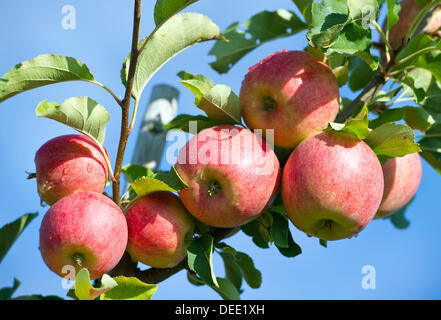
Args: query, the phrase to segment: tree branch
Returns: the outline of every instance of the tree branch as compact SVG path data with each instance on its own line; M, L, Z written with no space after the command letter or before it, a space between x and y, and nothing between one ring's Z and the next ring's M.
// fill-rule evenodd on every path
M125 94L122 104L121 132L114 172L115 181L113 184L113 200L119 206L121 201L120 192L120 179L123 159L128 138L130 133L129 130L129 117L131 94L134 82L134 78L137 64L138 54L138 46L140 25L141 13L141 0L135 0L134 17L131 51L131 57Z
M359 103L367 103L373 99L376 95L378 91L382 88L386 81L385 75L380 71L371 79L371 81L358 96L346 107L339 113L336 119L336 122L342 123L351 117L354 110Z

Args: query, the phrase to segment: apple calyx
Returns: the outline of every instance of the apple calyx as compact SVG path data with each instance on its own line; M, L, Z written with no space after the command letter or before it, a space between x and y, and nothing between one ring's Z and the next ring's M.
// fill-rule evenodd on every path
M208 193L210 196L214 196L219 193L220 193L221 189L222 189L220 184L217 181L213 180L215 181L211 181L208 185Z
M320 225L320 229L329 229L331 232L332 228L332 227L335 222L333 220L329 219L324 219L320 221L321 227Z
M72 256L73 261L81 268L82 268L82 264L84 260L84 256L80 253L77 252L72 255Z
M277 105L275 100L274 99L270 97L266 97L263 102L263 109L268 112L272 112L276 109L276 105Z

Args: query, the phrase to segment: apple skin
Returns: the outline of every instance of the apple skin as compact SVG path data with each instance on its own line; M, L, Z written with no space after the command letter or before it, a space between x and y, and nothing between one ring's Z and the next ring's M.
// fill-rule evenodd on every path
M338 240L358 235L374 217L379 207L382 198L384 185L382 167L376 155L365 142L347 134L336 132L322 132L306 139L294 150L287 162L283 172L282 181L282 197L288 216L295 226L309 235L326 240Z
M47 212L42 221L40 229L40 251L45 262L50 269L61 277L67 276L62 270L64 266L69 265L74 266L77 272L83 267L88 269L91 279L95 279L112 270L120 260L126 248L128 235L127 225L123 212L110 198L102 194L94 192L76 192L57 201ZM76 254L81 256L81 267L75 260Z
M418 13L421 10L418 6L414 0L404 0L400 2L401 6L401 10L399 14L399 19L397 23L393 26L389 32L389 40L392 48L396 48L400 46L407 32L412 24ZM441 31L438 31L441 26L441 7L434 10L430 17L428 18L427 23L423 31L430 34L436 34L441 37ZM387 19L386 19L383 26L383 30L387 30Z
M441 25L441 6L437 8L433 11L433 12L427 23L426 27L424 31L430 34L435 35L439 37L441 37L441 29L440 31Z
M170 268L175 266L185 258L190 240L194 232L194 219L188 212L179 199L174 193L160 191L148 194L140 198L133 203L126 212L126 217L129 236L127 250L133 261L138 261L150 266L158 268Z
M42 201L51 205L63 197L78 191L88 191L102 193L106 185L108 173L108 171L105 159L96 143L85 135L63 135L50 140L40 147L35 156L36 174L38 192Z
M419 186L422 175L422 166L420 157L418 153L413 153L405 156L389 159L385 162L382 165L384 177L384 190L383 199L375 218L381 218L389 216L407 204L415 194Z
M207 225L219 227L236 227L249 222L259 216L275 197L280 181L280 165L275 153L265 141L249 130L229 125L216 126L203 130L189 140L187 144L179 151L176 169L181 178L189 187L181 190L179 194L183 204L194 217ZM205 159L207 155L211 156Z
M337 81L330 68L311 54L303 51L289 51L285 50L269 56L254 66L250 68L242 83L240 94L243 118L248 127L262 129L274 129L274 145L285 148L293 148L301 141L311 135L319 132L327 127L329 122L334 121L339 109L339 89Z

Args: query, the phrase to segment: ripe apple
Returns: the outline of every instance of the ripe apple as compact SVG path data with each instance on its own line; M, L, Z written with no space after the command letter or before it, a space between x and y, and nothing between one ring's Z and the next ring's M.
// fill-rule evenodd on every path
M254 66L250 68L242 83L240 94L243 118L249 128L274 129L274 144L280 147L293 148L301 141L307 137L318 132L327 127L329 122L334 120L339 110L339 89L336 78L329 67L311 54L303 51L289 51L285 50L269 56Z
M185 258L194 230L194 220L175 194L168 192L155 192L144 196L135 201L126 212L126 217L128 228L128 243L127 250L134 261L139 261L147 265L158 268L170 268L175 266Z
M420 157L418 153L413 153L405 156L389 159L384 163L382 165L384 177L384 191L383 198L376 216L378 218L382 218L391 215L409 202L415 194L419 186L422 174L422 166Z
M120 260L126 248L128 235L127 224L123 212L111 199L101 193L91 192L76 192L61 199L54 204L44 216L40 229L40 251L45 262L50 269L61 277L66 276L64 266L73 266L77 272L83 267L88 269L91 279L96 279L113 269Z
M295 226L309 235L326 240L336 240L356 236L373 219L382 199L384 183L381 165L376 155L365 142L345 133L335 132L322 132L306 139L298 145L289 158L283 172L282 181L282 197L288 216Z
M399 19L397 23L393 26L389 32L389 40L392 48L396 48L402 44L403 39L408 31L417 15L421 9L418 6L414 0L404 0L400 2L401 6L401 10L399 14ZM441 36L441 32L439 30L441 26L441 8L437 8L431 13L426 22L426 26L422 31L431 34L438 34L438 36ZM387 20L383 24L383 29L386 30Z
M50 205L54 204L58 200L65 196L77 191L90 191L102 193L106 185L108 173L108 171L105 159L98 146L88 137L84 135L63 135L50 140L40 147L35 156L36 173L38 192L42 201Z
M273 199L279 186L280 174L279 162L274 152L262 137L246 129L228 125L222 125L205 129L190 139L188 143L179 151L176 168L183 181L190 186L180 191L180 198L184 205L195 218L208 225L219 227L235 227L246 223L258 217Z

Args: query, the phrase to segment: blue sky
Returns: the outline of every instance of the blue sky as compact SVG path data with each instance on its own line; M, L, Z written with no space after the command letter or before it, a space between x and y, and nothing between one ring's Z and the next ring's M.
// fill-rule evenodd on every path
M441 222L439 194L440 176L424 161L422 181L416 197L406 214L411 223L407 230L397 230L386 220L374 221L356 238L329 243L327 249L320 246L317 239L308 237L291 226L294 239L303 249L301 256L291 259L281 256L275 247L268 249L257 248L246 235L238 234L226 242L232 246L249 254L263 274L262 288L255 290L246 286L242 299L441 299L441 252L438 245L441 241ZM37 119L34 110L41 100L61 102L72 96L89 96L105 106L111 115L105 144L114 162L119 134L120 113L113 99L101 88L85 83L65 83L33 90L5 101L0 106L3 115L0 130L0 180L0 193L3 197L0 212L0 225L10 222L25 213L39 211L39 215L27 228L0 265L0 287L11 286L15 276L22 282L17 294L53 294L64 296L66 292L61 286L61 279L46 267L38 249L38 230L46 208L40 207L35 180L27 181L25 171L34 171L34 154L43 143L56 136L74 131L48 119ZM124 93L119 74L122 63L129 51L132 25L132 1L77 0L35 1L15 0L0 3L0 75L4 74L19 62L31 59L40 54L51 53L75 57L87 64L97 80L104 83L120 96ZM163 83L175 86L180 90L179 112L195 114L200 112L193 104L194 96L180 84L176 74L181 70L204 74L218 83L229 84L237 94L248 67L270 54L283 49L302 50L306 45L305 32L292 37L265 44L245 57L227 75L219 75L207 65L214 59L207 54L214 43L203 43L186 50L171 61L154 76L146 90L140 105L144 112L153 85ZM234 21L243 21L259 11L283 8L296 10L290 0L230 0L216 1L202 0L186 10L208 15L223 30ZM187 282L185 273L180 273L160 284L154 299L219 299L218 295L209 288L193 286ZM143 1L141 35L145 37L153 28L153 1ZM63 15L61 11L64 5L73 5L76 9L76 30L64 30L61 26ZM361 285L363 275L361 271L364 265L373 265L376 271L376 290L364 290ZM135 145L136 134L129 139L125 164L129 162ZM215 274L224 276L223 266L219 257L215 256ZM342 96L351 97L349 90L341 89ZM164 162L160 168L167 169L168 165Z

